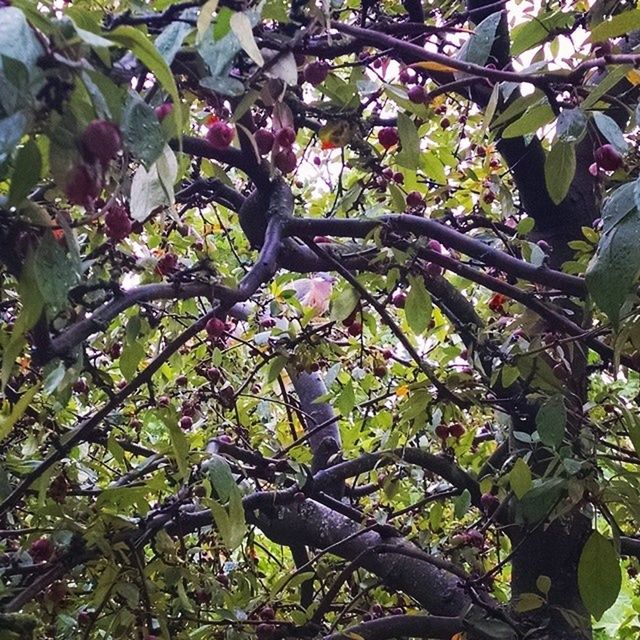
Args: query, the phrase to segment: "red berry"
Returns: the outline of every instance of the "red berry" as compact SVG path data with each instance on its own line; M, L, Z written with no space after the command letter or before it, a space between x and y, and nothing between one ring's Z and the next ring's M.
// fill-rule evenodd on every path
M441 266L432 262L427 262L425 268L426 274L432 277L437 277L442 275L444 270Z
M29 552L34 563L44 562L50 559L54 551L54 544L47 538L39 538L32 543L30 547Z
M442 119L440 123L441 128L446 130L450 125L451 124L449 119L445 117L445 118Z
M417 104L421 104L425 102L426 98L426 93L424 87L420 85L413 85L408 89L407 94L408 97L411 102Z
M395 127L383 127L378 133L378 140L381 145L386 149L390 148L397 144L399 140L398 132Z
M189 430L193 425L193 420L191 416L185 415L180 418L179 423L180 428L184 430Z
M116 203L110 207L105 217L106 233L109 238L115 242L119 241L129 236L132 230L132 222L128 215L126 208L120 204Z
M381 363L376 365L373 369L373 373L376 377L381 378L385 377L387 373L387 369L385 365Z
M72 388L74 392L83 394L88 392L89 386L84 378L80 378L73 384Z
M208 380L215 384L221 380L222 376L220 370L216 367L209 367L206 372L206 376Z
M296 134L295 130L291 127L283 127L276 132L275 137L275 142L281 147L291 147L296 139Z
M423 206L424 202L423 197L418 191L412 191L407 194L406 199L406 203L408 207L415 208Z
M233 127L222 121L215 121L209 128L206 135L207 140L216 150L223 150L229 147L233 139L235 131Z
M274 158L274 163L277 168L285 174L293 172L297 166L297 159L295 154L292 149L283 149L276 154Z
M407 298L407 294L404 290L400 290L393 293L391 300L392 304L397 308L404 308Z
M158 274L164 276L171 274L175 271L177 267L178 259L176 255L172 253L166 253L159 259L156 265L155 269Z
M330 68L327 62L323 61L315 61L306 65L303 72L305 81L309 82L311 85L316 86L322 84L328 75Z
M260 154L264 155L268 154L271 150L273 146L275 138L274 134L270 131L266 129L262 128L257 130L254 135L254 138Z
M103 166L108 164L110 160L114 159L122 147L122 138L119 128L114 123L104 120L93 120L87 127L83 133L80 141L82 149L89 160L99 160Z
M459 423L455 422L449 425L449 432L452 437L456 438L460 438L466 431L463 425Z
M173 110L173 104L170 102L165 102L154 108L156 117L162 122Z
M184 386L188 383L188 379L186 375L180 375L178 376L177 376L175 381L176 385L180 386Z
M218 573L216 577L217 581L225 588L229 586L229 579L227 575L223 573Z
M597 166L606 171L614 171L621 167L623 163L622 155L617 151L613 145L609 144L605 144L597 148L594 153L594 158Z
M393 358L393 353L392 349L388 348L384 348L382 352L382 355L385 359L386 360Z
M159 407L168 407L170 403L170 399L167 395L164 395L157 397L157 403Z
M358 309L354 309L344 320L343 318L342 324L346 327L348 327L352 325L356 320L358 312Z
M351 336L355 337L359 336L362 332L362 325L360 322L356 321L349 325L349 326L347 330L348 332Z
M435 432L436 436L443 440L446 440L449 435L450 435L448 426L445 424L441 423L435 428Z
M403 174L399 172L395 172L392 177L393 181L399 184L405 183L404 182L404 176Z
M215 317L208 319L205 328L210 339L215 339L219 338L223 336L226 330L226 324L222 319Z
M401 83L406 84L410 82L414 78L414 74L412 70L408 68L404 68L399 71L398 79Z
M264 620L273 620L275 617L275 613L274 609L270 606L266 606L261 609L260 614L260 618Z
M73 204L86 206L92 203L98 196L101 190L99 180L93 176L86 165L82 164L75 166L66 176L64 192L70 203Z
M294 501L295 502L299 504L303 503L306 499L306 495L302 492L300 491L295 493L293 497Z
M79 626L84 627L88 626L91 621L91 614L86 611L82 611L78 613L77 617L77 621Z
M492 191L487 189L483 192L482 197L483 201L487 204L491 204L495 199L495 195Z
M470 529L466 534L468 544L469 544L477 548L482 548L484 544L484 535L479 531L475 529Z

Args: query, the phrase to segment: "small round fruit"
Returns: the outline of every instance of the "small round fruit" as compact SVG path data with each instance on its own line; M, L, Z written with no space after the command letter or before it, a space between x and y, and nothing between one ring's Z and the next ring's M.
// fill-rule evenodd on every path
M79 626L84 627L88 626L90 624L91 620L92 617L90 613L86 611L82 611L78 613L77 620Z
M225 322L221 319L216 317L211 317L207 322L205 328L209 338L214 340L223 336L226 330L226 326Z
M408 207L415 208L420 207L424 205L424 200L422 195L417 191L412 191L407 194L406 199L406 203Z
M435 428L435 432L436 436L442 440L446 440L449 436L450 434L448 426L445 424L441 423Z
M74 166L66 177L64 191L67 198L71 204L86 206L90 204L97 198L100 193L101 189L99 182L84 164Z
M34 563L44 562L50 559L54 551L54 546L50 539L46 538L39 538L32 543L30 547L29 552Z
M229 579L227 575L221 572L217 574L216 578L219 583L225 588L229 586Z
M427 262L425 266L425 270L426 274L432 277L437 277L442 275L444 271L443 267L435 263L431 262Z
M374 366L373 371L374 375L379 378L383 378L385 377L387 373L387 366L381 363Z
M270 606L266 606L261 609L260 614L260 618L264 620L271 620L275 619L275 613L274 609Z
M403 84L407 84L413 80L415 74L410 68L404 68L399 71L398 80Z
M484 535L479 531L475 529L470 529L466 534L468 544L477 548L482 548L484 545Z
M424 87L420 85L414 85L408 89L407 94L408 97L411 102L417 104L423 104L426 100L426 93Z
M306 499L306 496L303 492L299 491L294 494L293 498L294 502L298 503L299 504L303 503Z
M117 242L124 239L129 236L132 230L132 222L128 215L126 208L122 204L116 203L110 207L105 217L106 234L112 241Z
M348 327L347 331L351 336L356 337L362 334L362 325L359 321L355 321Z
M272 149L274 144L275 138L274 134L270 131L266 129L262 128L255 131L254 137L258 150L261 155L265 155L269 153Z
M122 137L118 126L113 123L106 120L98 119L91 122L84 131L81 137L80 143L83 151L90 160L98 160L103 165L107 165L111 160L115 158L122 147Z
M207 369L206 374L207 379L214 384L215 384L221 380L222 376L220 369L212 366Z
M491 204L495 200L495 196L493 192L492 191L487 189L488 190L483 191L482 196L483 202L487 204Z
M157 398L157 403L159 407L168 407L170 403L170 399L167 395L162 395Z
M177 376L175 381L176 385L181 386L186 386L188 382L188 378L186 375L182 374L182 375Z
M155 270L160 275L165 276L169 275L175 271L177 267L178 259L176 255L172 253L166 253L157 262Z
M397 308L404 308L407 298L407 294L404 290L400 290L393 293L391 300L392 304Z
M320 60L309 63L305 66L303 74L305 81L314 86L317 86L323 83L327 77L330 70L330 65L325 61Z
M286 126L278 130L275 135L275 141L279 147L291 147L296 139L296 131L291 127Z
M256 634L257 640L273 640L275 633L276 628L273 624L263 623L257 626L256 630Z
M193 418L187 415L181 417L179 421L179 425L181 429L186 431L190 429L193 425Z
M449 425L449 432L452 437L456 438L460 438L466 431L464 426L460 423L454 422Z
M74 392L84 394L88 392L89 388L87 383L84 378L80 378L74 382L72 388Z
M594 158L598 167L606 171L614 171L620 168L623 164L623 160L621 155L612 144L606 144L597 148L594 153Z
M221 121L215 121L209 128L206 135L207 140L216 150L223 150L229 147L233 139L235 132L234 128L226 123Z
M297 168L297 159L295 154L292 149L283 149L276 154L274 158L274 164L284 175L292 172Z
M428 241L427 245L427 249L434 251L438 253L442 253L443 249L443 248L440 242L434 239L432 239Z
M399 142L398 130L394 127L384 127L378 131L378 140L381 145L386 149L391 148Z
M155 107L154 111L157 118L161 123L172 111L173 109L173 104L170 102L165 102Z
M445 117L440 122L440 124L441 128L445 130L450 127L451 123L449 119Z

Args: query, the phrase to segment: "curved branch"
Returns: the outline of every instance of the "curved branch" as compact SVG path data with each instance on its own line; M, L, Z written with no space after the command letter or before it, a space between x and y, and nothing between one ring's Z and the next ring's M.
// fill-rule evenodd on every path
M351 640L359 636L367 640L386 640L402 637L439 639L448 640L456 634L464 630L463 619L458 617L443 617L416 615L395 615L365 622L346 628L343 631L324 636L323 640Z

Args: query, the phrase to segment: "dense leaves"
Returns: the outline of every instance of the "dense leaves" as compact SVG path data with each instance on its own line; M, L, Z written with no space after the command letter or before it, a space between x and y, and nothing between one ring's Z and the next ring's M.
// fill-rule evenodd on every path
M0 389L0 640L95 638L153 640L436 637L457 639L637 638L640 420L638 415L640 228L637 11L626 3L512 3L384 2L42 2L0 2Z

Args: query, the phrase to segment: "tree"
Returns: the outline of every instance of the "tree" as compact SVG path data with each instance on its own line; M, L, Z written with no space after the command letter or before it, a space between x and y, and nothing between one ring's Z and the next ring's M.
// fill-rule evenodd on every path
M637 123L640 10L627 3L547 3L537 14L527 2L508 12L503 2L470 1L465 11L446 2L152 2L0 2L0 220L2 387L0 487L0 639L43 638L360 638L637 638L640 417L637 408L639 358L640 187Z

